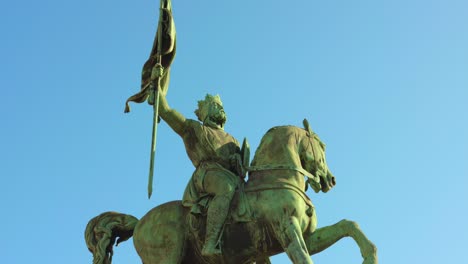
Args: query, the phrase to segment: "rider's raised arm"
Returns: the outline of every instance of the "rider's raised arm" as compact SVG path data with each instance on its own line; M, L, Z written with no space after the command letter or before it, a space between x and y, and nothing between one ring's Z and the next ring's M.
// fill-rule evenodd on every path
M174 109L170 108L167 102L165 95L160 94L159 111L159 115L175 132L181 136L183 136L183 135L185 128L186 122L186 118L180 113Z

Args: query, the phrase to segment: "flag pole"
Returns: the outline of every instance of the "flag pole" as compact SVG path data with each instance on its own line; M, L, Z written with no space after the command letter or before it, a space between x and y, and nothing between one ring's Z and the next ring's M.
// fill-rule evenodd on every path
M154 80L151 80L150 90L153 94L154 101L153 104L153 116L152 139L150 155L150 164L148 182L148 199L150 199L153 191L154 162L155 159L156 147L157 132L158 122L159 98L160 80L159 72L157 76ZM161 63L162 55L162 19L163 0L160 1L159 18L157 32L157 51L156 56L157 61L155 67L162 67Z

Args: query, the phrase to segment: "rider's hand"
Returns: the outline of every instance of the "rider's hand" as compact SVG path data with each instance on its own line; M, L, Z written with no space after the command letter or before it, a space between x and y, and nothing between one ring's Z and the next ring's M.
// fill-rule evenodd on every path
M164 73L164 69L162 65L160 64L156 64L152 69L151 75L151 79L154 80L158 78L160 78L162 77Z

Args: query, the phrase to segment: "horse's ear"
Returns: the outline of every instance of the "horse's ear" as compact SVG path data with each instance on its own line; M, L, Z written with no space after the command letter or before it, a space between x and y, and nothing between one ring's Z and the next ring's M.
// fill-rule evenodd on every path
M304 119L303 122L304 127L307 132L308 132L308 136L310 137L314 134L307 119Z

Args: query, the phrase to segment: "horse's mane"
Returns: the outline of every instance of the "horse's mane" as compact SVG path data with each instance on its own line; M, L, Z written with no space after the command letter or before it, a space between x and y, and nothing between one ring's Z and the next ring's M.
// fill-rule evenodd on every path
M286 164L293 163L297 166L300 162L300 156L305 145L310 145L311 143L306 142L310 140L307 135L307 131L299 127L290 125L283 125L281 126L276 126L269 129L262 138L251 163L252 166L264 165L273 162L278 162Z
M292 128L295 130L303 131L303 132L307 133L307 136L312 137L318 142L324 151L326 146L324 143L323 143L316 133L312 132L312 135L310 134L311 132L307 129L291 125L283 125L279 126L276 126L269 129L264 136L265 136L271 132L282 128Z
M272 153L290 153L289 154L277 156L277 154L274 154L276 163L279 159L286 163L291 162L298 165L308 159L309 152L311 152L315 160L321 159L325 152L325 144L320 139L317 134L313 132L309 125L307 120L304 120L304 128L291 125L276 126L269 129L262 138L252 161L252 166L264 165L271 162ZM298 156L294 159L294 154L295 152ZM266 159L263 157L269 157Z
M293 128L302 129L296 126L290 125L282 125L280 126L276 126L271 128L267 131L265 135L271 132L272 131L273 131L280 128Z

